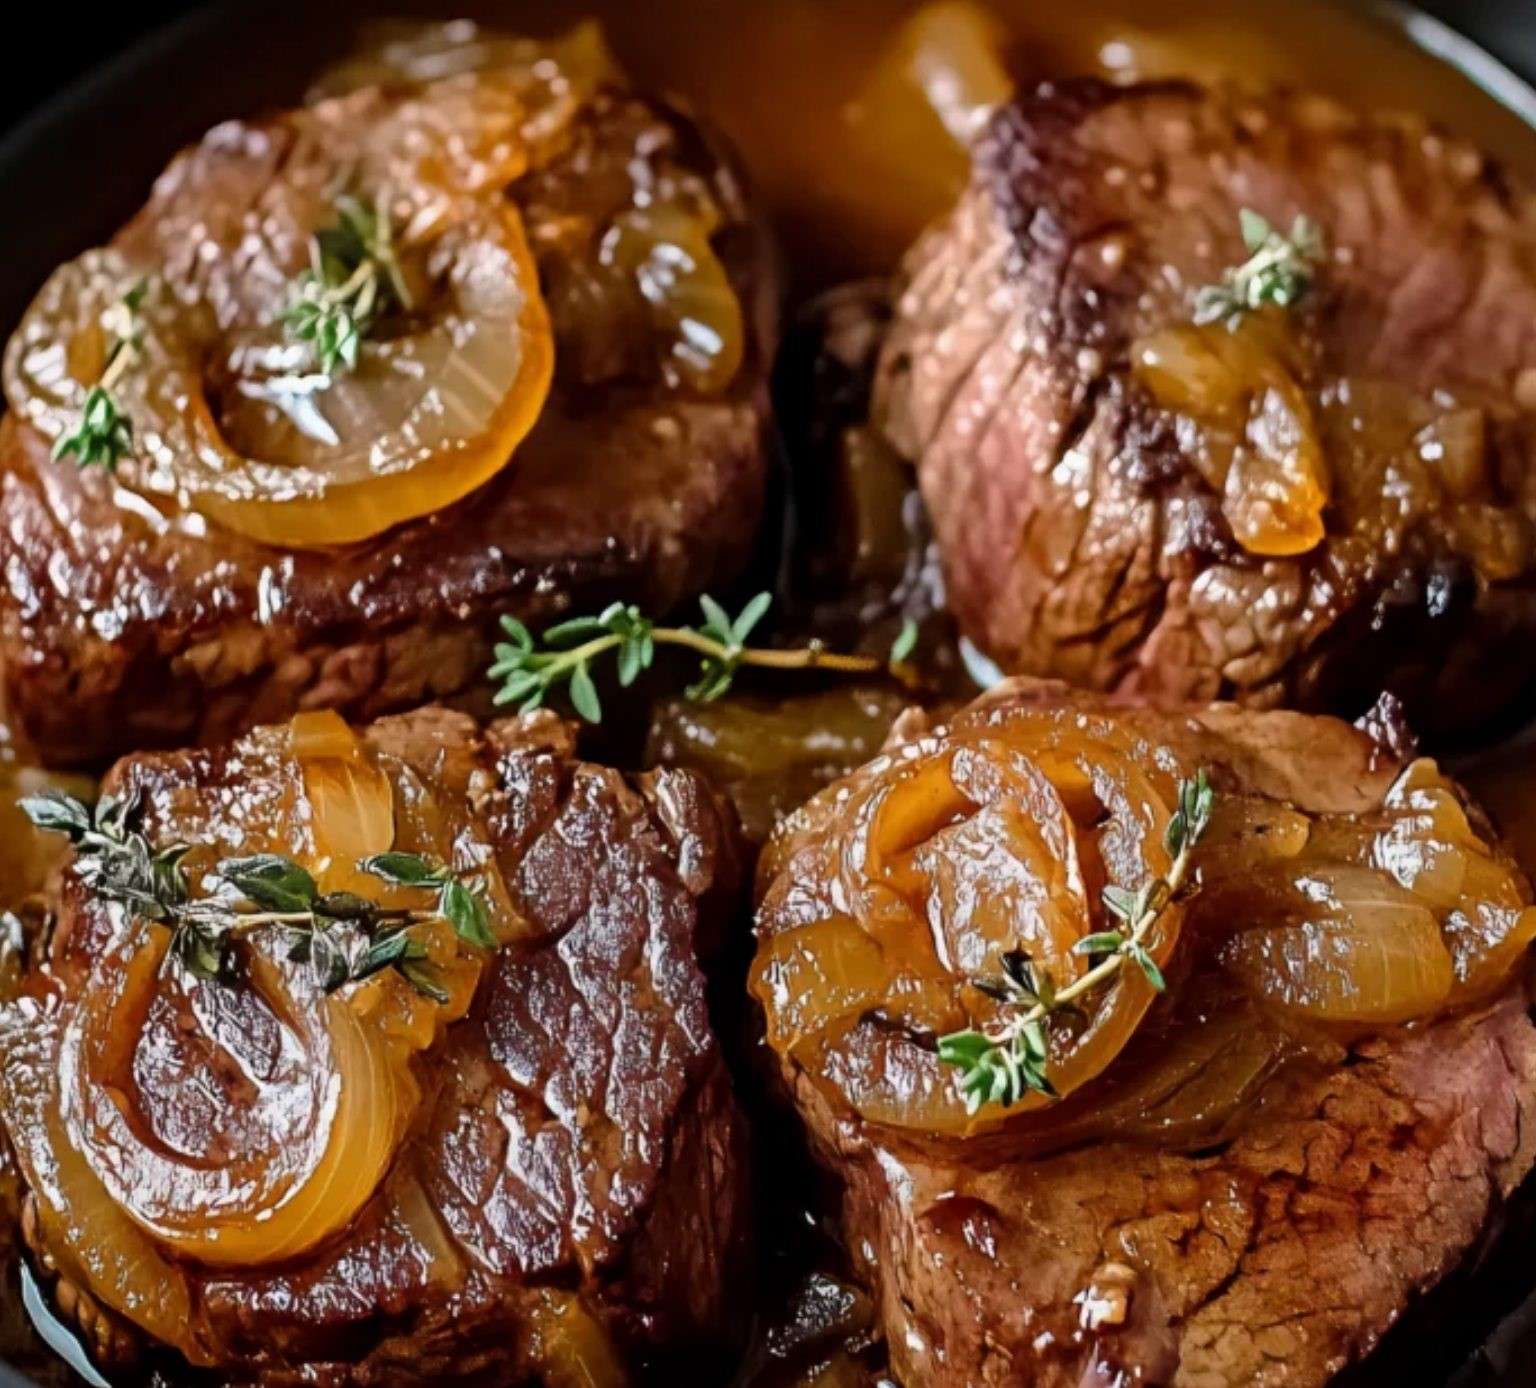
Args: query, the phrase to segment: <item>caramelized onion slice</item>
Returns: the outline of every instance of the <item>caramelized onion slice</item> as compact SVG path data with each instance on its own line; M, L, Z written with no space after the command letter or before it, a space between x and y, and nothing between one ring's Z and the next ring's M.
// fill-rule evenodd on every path
M182 1272L128 1216L114 1200L70 1138L61 1111L59 1081L60 1017L28 1001L8 1006L0 1016L0 1041L6 1060L0 1068L0 1093L7 1134L37 1206L44 1242L65 1276L155 1340L178 1348L194 1365L208 1360L192 1336L191 1297Z
M368 857L386 852L395 842L394 790L386 772L355 732L333 711L297 714L290 724L291 749L301 768L305 798L310 812L319 884L326 891L377 892L376 880L358 872L356 865Z
M121 330L122 301L141 285L127 367L113 374L112 397L134 432L116 473L126 486L166 506L195 510L240 535L287 548L316 548L353 543L457 501L504 467L543 409L553 369L552 333L520 215L505 193L506 182L527 167L527 152L518 145L516 93L488 78L391 99L372 92L282 118L294 153L280 162L245 156L243 144L211 138L182 158L166 188L111 250L91 252L54 272L29 309L6 354L4 381L9 405L55 442L75 428L88 391L101 380ZM364 336L356 369L323 375L309 343L293 340L282 324L314 235L336 225L338 185L387 214L409 304L388 304ZM264 208L259 227L229 217L230 204ZM252 134L257 149L268 149L272 136Z
M621 213L610 226L600 245L600 263L630 280L645 303L659 338L670 346L665 374L701 395L716 395L728 387L739 371L745 351L746 332L740 299L711 242L716 218L712 212L671 203L658 203Z
M871 176L897 179L919 206L941 207L963 188L968 165L967 150L993 110L1011 98L1017 85L1010 67L1014 45L1005 23L976 0L933 0L917 9L882 48L846 114L858 151L870 165Z
M1342 866L1306 874L1301 880L1290 923L1239 930L1218 953L1223 966L1258 997L1300 1016L1323 1022L1391 1024L1433 1014L1445 1004L1454 982L1452 962L1433 913L1406 891L1372 870Z
M938 1062L934 1042L947 1031L997 1026L1009 1015L1004 1005L974 983L1001 975L1003 955L1020 948L1061 988L1091 967L1074 945L1105 926L1100 894L1107 883L1135 887L1170 867L1162 837L1175 778L1165 771L1144 774L1112 729L1044 714L990 727L969 727L904 746L811 802L765 853L766 892L751 986L767 1014L770 1044L867 1121L928 1135L965 1136L1027 1119L1048 1101L1032 1093L1005 1111L993 1106L971 1115L949 1069ZM1069 1095L1097 1076L1123 1049L1156 993L1140 970L1128 970L1086 999L1082 1026L1052 1028L1049 1073L1056 1090ZM1166 964L1178 937L1182 907L1166 908L1145 941L1152 958Z
M1177 326L1154 332L1132 345L1135 376L1160 405L1194 422L1201 433L1192 458L1209 485L1222 497L1222 510L1240 544L1252 554L1285 557L1308 552L1324 539L1323 512L1330 499L1328 467L1312 404L1296 377L1296 349L1283 318L1266 312L1246 315L1235 332L1223 324Z
M284 926L259 925L241 938L236 976L212 984L163 966L170 934L162 925L130 922L98 961L63 1034L59 1066L62 1122L69 1140L118 1209L161 1248L212 1265L255 1268L298 1256L349 1225L383 1182L420 1099L412 1060L468 1009L484 966L484 953L461 944L451 926L441 920L412 927L448 999L428 998L391 970L327 995L307 964L291 960ZM422 893L386 886L356 868L356 858L395 847L447 860L466 826L417 781L398 798L387 761L332 713L300 716L285 734L264 734L279 752L262 785L303 788L297 803L245 813L240 852L297 851L324 890L357 891L385 904L423 906ZM217 1091L213 1105L182 1102L179 1091L201 1087Z
M546 1290L539 1293L531 1313L532 1341L529 1352L539 1368L541 1382L549 1388L627 1388L631 1381L610 1334L596 1314L576 1294Z
M139 924L101 960L89 997L63 1038L60 1067L63 1121L117 1207L166 1248L211 1264L248 1266L280 1261L310 1248L349 1222L381 1181L417 1095L412 1081L393 1064L385 1036L363 1025L345 999L321 995L295 972L254 953L239 1034L220 1025L206 986L175 972L160 973L168 938L163 928ZM241 1147L221 1162L190 1156L153 1137L155 1097L141 1093L133 1072L134 1051L157 991L181 993L171 999L217 1038L243 1071L259 1073L255 1037L277 1033L279 1064L258 1084L254 1104L241 1129Z

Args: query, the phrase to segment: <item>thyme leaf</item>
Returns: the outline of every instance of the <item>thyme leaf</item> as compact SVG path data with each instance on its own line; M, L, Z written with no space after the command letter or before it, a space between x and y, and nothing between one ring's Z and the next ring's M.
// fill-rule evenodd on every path
M350 195L336 199L336 224L315 234L311 241L310 266L294 282L292 300L280 318L292 338L311 345L319 371L330 379L357 367L362 343L383 313L393 308L409 309L413 302L400 266L385 194L371 207Z
M1196 324L1224 323L1233 330L1247 313L1269 305L1286 308L1300 300L1311 287L1316 270L1325 256L1321 233L1315 222L1298 214L1287 236L1257 213L1245 207L1239 215L1243 237L1250 259L1224 273L1221 283L1203 287L1197 295L1194 314Z
M137 313L148 290L148 280L140 279L102 316L103 325L113 336L100 379L87 390L76 426L58 438L51 453L56 461L72 455L79 468L99 466L111 473L133 445L133 426L114 393L124 374L138 361L142 350L142 333Z
M269 853L223 859L214 870L215 894L195 898L183 865L190 845L153 846L142 831L139 801L105 796L92 808L61 792L51 791L21 800L18 805L38 829L65 836L75 849L74 869L92 893L171 931L166 960L201 980L215 981L229 977L232 944L240 935L264 926L282 926L289 932L288 959L309 965L319 986L329 992L392 968L421 994L441 1003L449 999L413 927L445 919L465 943L488 952L497 948L483 894L445 865L411 853L392 852L364 860L358 867L389 884L427 892L431 903L421 908L390 908L352 893L321 893L312 873L291 858Z
M890 660L829 652L818 640L799 650L753 647L746 644L771 607L771 594L758 593L734 618L708 594L700 599L703 620L698 627L658 627L635 606L616 602L595 617L576 618L548 627L537 642L526 624L508 615L500 620L505 639L496 645L488 677L499 686L494 699L499 706L515 704L525 713L541 706L552 691L565 687L575 712L591 724L601 722L602 710L592 673L595 661L614 653L619 685L626 688L653 665L658 645L687 649L700 657L699 677L685 690L689 700L711 703L731 688L741 667L793 670L823 669L845 673L889 673L903 679L902 655L893 650Z

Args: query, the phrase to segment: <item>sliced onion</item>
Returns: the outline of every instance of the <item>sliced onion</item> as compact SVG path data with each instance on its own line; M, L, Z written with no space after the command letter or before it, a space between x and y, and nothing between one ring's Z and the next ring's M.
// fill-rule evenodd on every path
M294 973L254 955L247 1009L261 1001L282 1033L285 1065L261 1079L241 1150L222 1161L203 1160L148 1137L155 1130L142 1108L153 1096L137 1095L130 1063L156 988L182 986L183 975L160 973L168 937L162 928L138 923L101 959L77 1016L65 1032L60 1057L61 1108L64 1125L119 1210L166 1247L209 1264L250 1266L275 1262L302 1253L349 1223L381 1181L417 1096L413 1081L392 1062L389 1041L376 1029L365 1027L345 1000L296 983Z
M93 1297L156 1340L177 1347L194 1365L208 1360L192 1336L191 1298L183 1273L118 1206L69 1137L61 1111L59 1082L60 1016L25 1001L0 1012L0 1043L6 1056L0 1075L6 1130L37 1207L45 1244L65 1275Z
M608 1330L577 1294L543 1289L537 1294L530 1315L531 1336L530 1355L539 1368L539 1381L549 1388L626 1388L631 1382Z
M1253 554L1286 557L1307 552L1324 538L1323 513L1330 497L1327 463L1313 408L1295 373L1296 347L1281 315L1261 313L1246 315L1236 331L1222 324L1176 326L1156 331L1132 345L1135 376L1161 406L1192 421L1205 435L1193 458L1208 484L1223 497L1222 509L1239 543Z
M133 446L116 469L121 482L148 497L198 511L237 533L288 549L349 544L452 504L503 468L542 411L553 371L553 338L521 218L503 190L528 159L515 145L518 104L505 85L488 79L401 98L361 97L286 116L294 156L270 168L231 140L210 139L187 155L166 192L111 250L93 251L56 271L31 305L6 354L4 380L10 406L52 441L75 427L87 392L102 376L110 344L104 325L136 284L148 285L137 313L137 353L111 389L133 429ZM412 311L385 315L368 335L357 368L331 377L318 374L309 345L290 340L278 319L290 304L310 236L335 222L335 186L350 177L365 197L384 199L395 223L402 270L412 289ZM232 204L270 208L270 224L242 235L221 211Z
M948 1031L996 1026L1008 1016L1005 1006L972 982L1002 976L1004 955L1023 949L1041 975L1066 988L1092 966L1074 947L1107 923L1099 897L1106 884L1135 886L1170 867L1163 839L1175 777L1166 769L1147 774L1134 763L1130 741L1110 726L1051 712L1033 711L992 721L982 718L899 749L811 802L765 853L761 945L750 985L767 1013L769 1043L867 1121L930 1135L967 1136L1021 1120L1049 1101L1031 1092L1007 1109L990 1106L973 1116L933 1044ZM1071 1094L1097 1076L1123 1049L1156 993L1144 975L1133 968L1084 999L1085 1024L1050 1030L1049 1076L1058 1093ZM1154 961L1166 964L1178 937L1183 908L1175 902L1162 912L1144 942Z
M670 369L679 381L700 394L715 395L724 390L737 375L744 357L746 332L740 299L710 241L716 226L696 210L673 203L658 203L621 213L610 226L600 246L600 262L630 278L650 311L654 326L670 345Z
M1309 901L1295 906L1297 917L1292 923L1239 930L1219 951L1222 965L1257 996L1292 1013L1319 1021L1388 1024L1430 1015L1445 1005L1454 981L1452 962L1433 912L1379 873L1364 869L1341 867L1309 874L1300 884Z
M394 791L386 772L355 732L333 711L298 714L290 724L291 751L299 763L310 811L315 853L321 865L319 879L325 890L377 891L377 879L362 879L355 866L366 858L388 851L395 842Z
M467 1011L484 967L484 954L461 944L450 924L442 920L412 927L449 999L441 1005L389 970L334 994L325 995L306 964L288 961L285 931L262 928L243 938L241 977L211 985L162 967L170 937L163 926L132 922L98 961L63 1034L59 1067L62 1121L68 1137L117 1209L158 1244L182 1256L221 1266L257 1267L295 1257L347 1227L384 1180L420 1098L411 1059L436 1041L447 1024ZM299 850L324 890L347 890L421 907L422 897L356 870L357 859L395 847L447 859L462 828L419 780L397 794L386 760L332 713L297 717L284 736L262 735L281 755L263 774L302 785L302 798L289 812L244 815L242 852ZM172 1099L142 1087L136 1064L145 1047L190 1046L193 1065L208 1051L221 1056L220 1073L239 1075L234 1150L222 1150L218 1134L197 1138L215 1145L207 1152L165 1136L176 1112ZM145 1040L153 1018L167 1009L182 1022Z
M879 944L853 920L842 919L784 932L767 941L753 963L754 987L768 1000L769 1044L786 1051L841 1018L860 1015L884 1001L891 974Z
M917 205L940 207L964 187L969 144L980 132L993 109L1010 99L1017 86L1010 68L1012 41L1006 25L976 0L932 0L915 11L883 47L846 114L858 151L870 166L870 177L897 180Z

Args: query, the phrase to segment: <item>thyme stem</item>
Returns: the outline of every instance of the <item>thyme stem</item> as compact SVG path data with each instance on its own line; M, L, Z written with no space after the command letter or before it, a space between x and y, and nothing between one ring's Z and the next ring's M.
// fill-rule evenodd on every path
M597 617L567 621L544 631L541 644L517 619L503 617L502 626L510 640L497 645L489 677L502 684L495 698L498 704L517 702L525 712L540 705L551 689L567 684L575 711L590 722L600 722L601 708L591 674L592 662L616 651L620 685L627 686L653 663L655 646L665 645L688 650L702 657L700 678L688 689L688 697L707 703L727 691L742 666L778 670L824 670L846 674L888 674L911 686L916 679L905 661L916 641L915 624L907 624L887 658L831 652L817 639L796 650L747 646L747 638L770 606L770 595L763 593L748 603L739 616L732 618L709 596L700 599L705 619L701 628L656 626L632 605L614 604Z
M1054 1008L1038 1003L995 1033L986 1033L995 1044L1006 1044L1028 1026L1041 1020L1057 1007L1068 1005L1112 979L1121 969L1132 952L1111 954L1073 982L1054 994ZM1185 885L1189 867L1192 841L1187 841L1173 861L1166 879L1167 896L1159 907L1146 912L1130 932L1128 943L1134 947L1141 947L1167 905Z
M1151 930L1188 881L1192 849L1208 826L1214 796L1203 769L1179 786L1178 805L1167 826L1164 841L1171 860L1167 877L1152 879L1135 892L1115 885L1104 888L1103 901L1106 911L1121 922L1123 927L1087 935L1073 947L1077 955L1106 955L1075 981L1058 990L1048 973L1038 970L1022 949L1009 950L1003 957L1004 978L972 980L975 987L1020 1010L994 1031L965 1030L939 1038L939 1061L959 1070L958 1085L972 1114L985 1103L1016 1104L1030 1091L1057 1097L1048 1073L1050 1052L1045 1025L1054 1015L1114 979L1129 960L1139 966L1154 990L1166 987L1160 968L1145 945Z

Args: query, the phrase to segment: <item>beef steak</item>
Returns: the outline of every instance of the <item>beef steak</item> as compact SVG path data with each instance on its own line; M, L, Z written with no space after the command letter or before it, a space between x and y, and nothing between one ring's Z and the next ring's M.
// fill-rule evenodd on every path
M746 1132L710 1023L699 959L735 906L740 876L733 819L694 774L661 770L633 780L576 759L548 724L499 723L482 733L466 715L428 710L372 724L363 743L394 788L397 844L422 815L448 814L461 860L478 864L506 942L484 967L467 1012L455 1003L411 1060L417 1098L379 1183L349 1222L313 1248L278 1261L168 1257L125 1216L59 1124L60 1064L92 1001L115 988L141 928L64 869L52 900L56 922L42 959L0 1015L7 1058L0 1109L29 1190L25 1234L61 1308L109 1359L172 1346L233 1382L330 1384L598 1382L685 1351L699 1365L729 1348L740 1327L749 1255ZM285 973L293 1012L263 1010L262 967L283 954L258 939L230 982L190 983L167 962L123 1043L121 1099L173 1165L239 1171L285 1125L292 1048L311 1002L299 975ZM142 805L142 832L156 845L177 837L239 851L257 822L302 842L320 802L296 792L288 732L265 728L222 750L141 756L118 765L107 788ZM388 1029L394 976L386 973L331 999ZM324 1051L298 1057L301 1068L329 1064ZM362 1134L353 1134L350 1160L365 1161Z
M1191 1155L1111 1142L1034 1161L982 1165L929 1159L824 1121L814 1099L809 1106L847 1178L842 1218L846 1242L879 1294L884 1329L900 1381L932 1388L1069 1387L1136 1382L1202 1388L1316 1388L1368 1352L1420 1292L1452 1273L1536 1160L1536 1034L1520 1001L1511 998L1478 1017L1443 1023L1409 1037L1360 1044L1340 1070L1277 1095L1263 1120L1216 1153Z
M934 728L909 718L886 754L809 802L769 843L759 875L758 956L752 978L779 1076L835 1186L841 1242L875 1299L895 1378L927 1388L1102 1388L1133 1382L1193 1388L1318 1388L1367 1355L1408 1308L1474 1258L1536 1162L1536 1043L1521 962L1534 923L1529 887L1479 816L1436 771L1333 719L1224 705L1168 709L1021 679ZM1006 1021L994 1002L1009 950L1027 950L1033 989L1067 984L1040 924L1126 859L1116 783L1205 768L1217 797L1208 837L1197 845L1176 948L1160 956L1166 983L1104 1068L1053 1098L1026 1091L1008 1108L956 1101L958 1073L936 1059L937 1037ZM1441 981L1461 999L1372 1022L1359 1003L1387 977L1400 989L1428 955L1385 962L1413 925L1428 862L1396 809L1409 785L1417 813L1458 823L1463 844L1484 843L1440 926L1453 941L1473 917L1491 925L1496 898L1513 906L1482 938L1504 960L1499 972L1479 975L1481 944ZM1141 978L1132 972L1099 984L1048 1030L1048 1076L1060 1084ZM1024 759L1078 804L1074 842L1035 858L1029 820L1052 825ZM1233 963L1253 940L1277 929L1292 961L1274 989ZM1353 955L1338 942L1376 928L1390 937ZM1352 1002L1341 1012L1316 1005L1342 977ZM1102 908L1080 928L1115 927Z
M0 423L0 632L10 715L50 764L96 764L134 749L217 742L301 708L336 708L359 720L461 692L481 682L499 613L541 623L623 597L657 613L734 576L750 553L764 500L768 381L777 295L767 244L728 159L682 114L618 88L604 88L585 105L556 153L509 190L526 223L556 327L556 381L540 420L511 465L459 504L334 552L271 549L191 516L167 516L101 471L51 460L45 440L14 414ZM146 208L118 238L119 249L156 265L184 292L237 316L270 287L261 266L299 268L307 251L271 229L263 188L279 180L299 138L284 119L223 125L172 163ZM742 306L746 337L743 362L725 389L698 390L663 369L664 349L636 325L634 303L605 304L596 277L609 222L640 200L670 195L708 202L718 220L710 241ZM386 98L371 90L328 102L337 119L361 119Z
M1001 110L975 146L973 179L954 212L912 249L877 388L876 414L897 446L915 459L944 557L951 604L966 632L1007 669L1169 699L1219 699L1357 714L1391 686L1424 732L1467 732L1505 709L1530 680L1536 609L1536 467L1535 203L1470 147L1406 117L1363 118L1310 95L1248 97L1174 82L1117 87L1086 79L1046 85ZM1300 214L1320 231L1323 257L1298 305L1253 316L1287 322L1305 348L1294 375L1308 397L1299 414L1318 437L1326 499L1317 535L1251 550L1234 530L1233 504L1261 508L1273 500L1262 484L1209 465L1209 433L1148 389L1133 362L1150 335L1191 322L1199 291L1248 258L1239 219L1246 208L1288 234ZM1246 421L1228 422L1240 454L1265 448L1261 383Z

